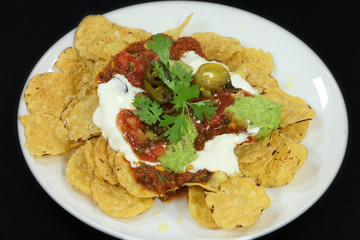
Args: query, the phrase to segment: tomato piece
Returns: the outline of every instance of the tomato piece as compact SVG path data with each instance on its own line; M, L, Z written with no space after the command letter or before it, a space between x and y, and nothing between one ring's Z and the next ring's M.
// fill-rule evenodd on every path
M164 142L157 142L155 143L154 144L154 145L150 147L150 150L153 155L157 157L163 156L166 152L166 143Z
M129 54L125 51L123 51L121 52L115 56L116 62L118 66L122 68L126 68L126 66L127 66L129 62L129 58L130 54Z
M117 116L117 125L123 133L126 139L132 147L132 148L136 150L140 148L143 148L149 141L144 132L146 126L140 121L139 117L129 110L121 110Z
M130 54L126 51L124 50L115 56L115 62L119 70L119 73L124 74L125 76L132 85L136 87L142 87L143 85L143 77L146 67L147 63L143 57L141 55L137 54Z
M167 142L165 141L152 142L146 135L145 133L147 125L140 121L139 117L133 113L133 111L126 109L119 111L117 118L117 125L121 132L123 133L125 138L130 145L135 154L141 159L145 161L153 162L157 162L157 158L165 154L166 150L166 146Z

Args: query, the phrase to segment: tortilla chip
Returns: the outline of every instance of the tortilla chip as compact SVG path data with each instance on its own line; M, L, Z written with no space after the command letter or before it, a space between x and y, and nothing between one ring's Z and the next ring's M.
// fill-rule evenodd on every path
M291 182L299 168L303 165L306 160L307 156L307 150L305 146L299 144L287 137L283 135L282 141L278 148L273 156L273 158L267 165L259 180L260 184L266 187L277 187L282 186Z
M185 183L184 186L188 186L190 187L194 186L198 186L209 191L214 191L214 192L218 191L219 186L222 182L227 180L228 179L226 174L222 172L218 171L218 172L213 173L210 179L210 180L205 183Z
M91 189L90 185L94 179L94 174L90 167L88 165L85 156L85 146L80 146L74 153L70 158L67 164L66 172L66 176L69 183L79 190L85 193L90 195L91 193Z
M270 150L271 149L267 146L270 146L270 136L261 139L255 142L250 143L246 143L246 142L236 146L234 150L235 155L236 154L239 163L244 164L252 163L264 157Z
M236 52L231 56L222 62L227 65L231 71L240 74L245 80L251 74L262 74L266 76L269 76L273 70L273 61L271 53L266 53L261 49L247 48L243 47L240 51ZM263 84L258 86L264 86Z
M271 202L264 188L259 185L253 179L241 176L237 174L231 176L229 180L220 184L220 192L205 192L205 200L212 213L213 218L218 226L223 229L233 229L237 227L247 227L255 223L261 215L263 210L269 207Z
M207 32L202 33L195 33L191 36L199 42L207 59L212 60L220 61L225 63L232 55L236 53L243 53L243 48L238 40L234 38L221 36L215 33ZM232 71L232 68L229 69Z
M268 76L272 73L273 69L273 59L271 53L265 53L262 49L246 48L242 46L238 40L234 38L221 36L214 33L207 32L203 33L195 33L191 36L199 42L208 60L214 60L219 61L227 65L230 70L239 74L245 79L252 73L261 73Z
M115 168L115 163L116 151L111 148L109 144L107 146L107 161L111 169L113 169L113 173Z
M94 61L83 59L75 48L69 47L62 52L59 57L55 65L58 68L69 76L72 80L76 87L77 95L78 99L79 99L86 95L90 94L96 90L97 86L95 80L95 65Z
M276 79L270 75L261 72L253 71L252 72L245 69L246 65L241 65L235 72L243 77L248 83L254 87L258 88L260 91L258 92L262 92L266 89L272 87L278 87L278 83Z
M68 132L61 121L57 118L50 114L40 113L37 113L24 116L20 116L19 119L24 127L26 140L25 146L28 150L30 154L36 157L41 157L51 155L58 155L67 153L69 150L69 143L67 137Z
M315 117L315 113L311 107L302 99L298 97L291 96L279 88L277 87L266 88L262 95L278 103L282 104L281 116L280 121L280 127L283 128L287 126L301 121L313 119Z
M80 56L77 51L74 47L68 47L60 54L55 64L55 67L59 68L61 71L71 76L75 85L77 85L79 82L83 73L87 71L91 68L92 62L90 61L86 61L80 57Z
M115 157L115 171L119 182L122 187L123 187L132 195L139 198L148 198L157 197L160 195L159 194L153 191L147 189L143 186L140 184L136 182L132 175L132 170L129 162L124 158L122 153L118 151Z
M44 113L51 114L56 117L60 117L61 113L65 107L75 95L75 87L68 75L62 72L48 72L50 73L39 74L30 79L29 83L25 91L24 98L28 109L30 113Z
M87 140L84 145L84 153L87 164L89 168L93 171L95 171L95 161L94 150L96 143L98 139L99 138L92 138L88 140Z
M184 28L187 26L191 19L193 15L193 13L186 17L186 18L182 23L182 24L175 28L166 31L163 33L171 37L173 41L177 40L180 36Z
M278 131L274 131L269 138L266 138L257 142L253 145L248 145L249 147L245 149L250 153L252 148L254 148L254 154L250 154L248 160L246 155L240 155L240 161L238 165L241 173L248 177L250 177L258 181L262 174L265 170L267 164L273 159L273 155L280 144L282 139L282 135ZM264 151L266 153L263 155Z
M272 56L269 52L265 53L262 49L249 48L245 48L244 55L245 61L242 63L245 65L249 72L260 72L268 75L272 73L274 65L273 64L273 60Z
M148 210L154 203L154 199L150 198L136 198L131 195L124 189L120 187L114 186L97 178L91 183L91 190L93 198L97 204L105 213L117 218L129 218L137 216L142 213Z
M131 43L147 39L151 37L151 33L145 31L140 29L124 27L110 22L102 15L89 15L81 21L76 31L75 38L75 47L79 52L80 56L86 59L93 60L101 60L105 61L110 59L113 56L125 48Z
M119 185L119 183L116 175L113 171L113 170L110 166L108 160L108 150L116 152L110 148L108 148L107 142L103 136L102 136L98 138L94 150L95 176L96 174L96 176L113 185Z
M216 229L220 227L216 224L212 216L211 210L210 209L207 205L205 201L205 191L203 188L196 186L192 186L194 187L189 187L188 195L188 199L187 199L190 212L190 213L193 217L201 226L212 229Z
M294 141L298 143L299 143L303 140L306 135L310 120L306 120L293 124L289 125L284 128L280 129L280 132L286 136L290 138Z
M81 99L70 104L67 108L67 113L63 113L60 118L64 121L65 125L69 132L68 136L71 141L76 142L80 142L85 141L93 136L97 136L101 134L101 130L93 123L92 119L94 111L98 108L98 96L95 92L93 94L85 96Z
M95 76L94 78L93 72L88 72L83 74L77 87L77 98L80 99L88 95L96 94L97 90L97 86L98 86L95 80Z

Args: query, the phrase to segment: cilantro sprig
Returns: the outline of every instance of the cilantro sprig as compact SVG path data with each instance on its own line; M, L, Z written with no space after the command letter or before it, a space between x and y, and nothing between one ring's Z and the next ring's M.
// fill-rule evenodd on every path
M148 48L157 54L161 63L170 71L170 78L165 77L165 69L160 65L156 61L154 65L159 77L172 92L174 96L171 102L177 113L174 115L170 115L164 114L159 104L149 98L143 96L135 97L133 104L137 109L133 112L138 115L140 119L150 125L159 122L159 125L167 128L165 135L172 143L182 140L181 129L184 128L185 132L188 133L188 128L186 120L186 114L189 115L189 109L192 108L194 117L201 121L205 118L209 118L216 113L216 108L211 106L215 105L211 100L207 100L196 102L189 102L189 100L198 97L200 93L199 85L192 85L192 71L188 71L182 62L178 61L174 61L170 59L170 53L171 41L169 37L159 34L157 34L150 39L147 43Z
M159 120L161 115L162 115L163 111L159 104L144 95L141 94L134 97L133 105L138 109L133 110L135 114L139 115L140 120L150 125L154 124Z

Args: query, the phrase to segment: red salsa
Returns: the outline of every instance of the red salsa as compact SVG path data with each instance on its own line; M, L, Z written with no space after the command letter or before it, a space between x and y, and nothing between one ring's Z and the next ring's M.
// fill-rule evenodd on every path
M157 162L157 158L165 154L167 141L151 141L146 135L147 125L140 121L139 117L130 110L124 109L118 113L117 118L117 125L122 133L123 133L125 138L132 148L133 152L136 153L139 158L145 161L152 162Z
M125 49L114 57L106 67L97 75L96 80L99 83L104 83L110 80L116 74L123 74L134 87L144 88L143 87L144 80L143 76L145 72L147 65L153 60L158 58L156 54L152 51L144 47L146 42L147 41L139 41L141 42L132 43ZM174 60L179 60L184 52L193 50L194 51L201 56L204 57L199 43L194 39L190 37L184 37L172 42L172 45L170 49L170 58Z
M140 164L140 166L133 169L133 175L137 181L148 189L164 195L166 199L167 194L175 192L178 188L184 184L189 183L205 183L209 180L212 175L212 173L206 169L197 171L196 173L186 172L178 174L169 171L163 170L159 170L159 168L145 164Z
M155 138L147 133L152 133L160 137L166 130L158 126L151 126L142 122L136 114L131 110L123 109L118 113L116 122L118 127L128 142L139 159L150 162L157 162L159 157L163 156L166 152L166 147L169 142L164 138ZM114 57L102 70L97 76L96 81L100 83L108 82L115 74L123 74L134 87L144 88L144 74L147 67L150 62L159 58L155 53L144 46L147 41L142 41L131 44L125 49ZM141 163L139 167L133 168L133 177L146 188L164 195L179 188L182 185L186 183L206 183L210 178L212 173L207 170L201 170L194 173L188 172L177 174L158 167L151 166L147 164ZM204 148L205 142L213 138L218 135L226 133L237 133L247 130L230 122L229 118L224 114L224 109L234 103L234 97L230 90L223 88L212 93L211 100L215 102L216 114L209 119L205 118L202 122L194 118L194 123L198 132L194 147L199 151ZM170 58L174 60L179 60L185 51L193 51L202 57L204 57L200 44L194 39L190 37L183 37L173 41L170 50ZM173 108L171 104L167 103L161 107L166 110ZM205 99L201 96L191 101L193 102L201 101ZM190 108L190 115L192 115Z

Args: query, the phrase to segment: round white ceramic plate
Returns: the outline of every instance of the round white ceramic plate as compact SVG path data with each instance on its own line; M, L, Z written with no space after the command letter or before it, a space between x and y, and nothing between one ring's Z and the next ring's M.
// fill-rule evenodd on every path
M296 37L274 23L251 13L234 8L221 5L201 2L180 2L172 1L141 4L120 9L104 14L108 19L121 25L145 29L153 33L161 32L179 25L189 13L194 13L192 20L182 34L188 35L194 32L204 32L208 31L237 38L246 47L262 48L265 52L272 52L275 67L273 75L279 82L281 88L292 95L300 96L310 104L317 114L316 119L310 123L308 134L302 143L308 148L308 159L290 184L279 188L266 189L273 203L270 208L264 211L258 222L250 228L230 230L211 230L200 227L190 215L185 198L176 199L167 204L157 200L152 208L145 213L134 218L124 220L112 218L101 211L90 197L74 189L65 179L66 157L55 157L51 160L47 159L34 159L24 147L25 139L22 125L18 123L20 141L25 159L35 178L50 196L67 211L82 221L99 230L116 237L130 239L247 239L262 236L283 226L299 216L316 202L329 186L337 173L342 162L346 148L348 135L348 127L347 114L342 95L336 82L329 70L314 52ZM75 29L53 45L40 60L28 78L36 74L50 71L59 54L66 48L73 45ZM21 98L18 115L27 115L26 104Z

